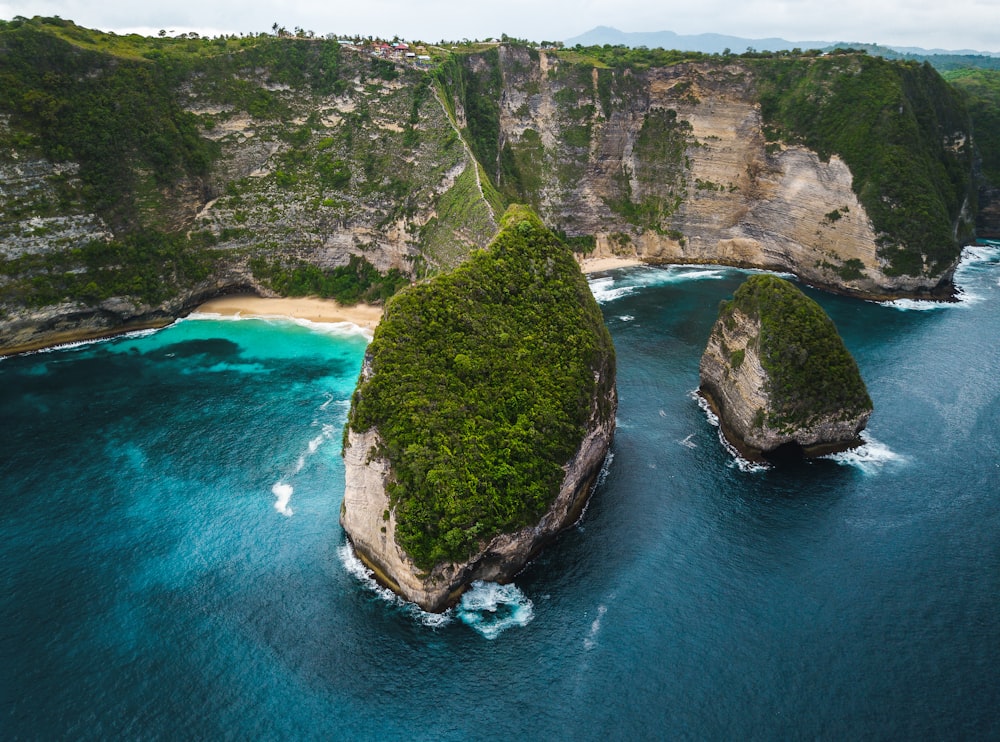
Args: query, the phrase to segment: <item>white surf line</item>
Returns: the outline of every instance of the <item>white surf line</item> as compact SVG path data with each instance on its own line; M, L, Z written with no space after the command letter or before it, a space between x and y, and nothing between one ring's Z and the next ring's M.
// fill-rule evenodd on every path
M292 471L288 476L289 479L300 473L305 466L308 459L317 452L322 444L331 438L335 430L335 426L328 424L323 424L321 433L310 440L305 451L298 457ZM275 510L287 517L293 516L294 510L288 505L294 492L294 487L282 478L272 486L271 491L276 499L274 506ZM323 406L329 404L329 399Z

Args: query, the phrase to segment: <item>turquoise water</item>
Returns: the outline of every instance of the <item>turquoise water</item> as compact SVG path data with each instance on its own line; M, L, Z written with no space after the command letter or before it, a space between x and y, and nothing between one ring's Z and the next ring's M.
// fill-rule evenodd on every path
M375 588L345 547L337 516L343 492L340 435L367 338L347 327L196 317L157 332L0 360L4 502L0 539L0 734L7 739L199 738L216 739L997 738L1000 724L1000 248L970 248L958 276L964 299L955 305L869 303L810 292L833 317L858 361L876 406L864 447L853 454L772 470L734 460L695 397L698 361L721 299L729 297L745 274L722 268L642 268L591 279L618 348L620 405L616 441L600 485L582 522L541 555L511 586L478 585L459 608L440 617L424 614Z

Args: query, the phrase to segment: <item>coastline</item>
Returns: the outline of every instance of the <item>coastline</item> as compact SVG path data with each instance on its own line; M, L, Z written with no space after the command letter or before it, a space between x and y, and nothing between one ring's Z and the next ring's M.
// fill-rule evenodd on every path
M41 339L25 343L0 348L0 358L55 349L64 346L107 339L116 337L134 332L161 329L170 325L175 320L169 319L155 319L151 320L127 323L113 329L89 330L70 330L62 331L48 335Z
M318 323L336 323L347 322L372 331L381 319L382 307L366 304L359 304L352 306L342 305L333 300L310 297L264 298L252 295L230 295L207 301L196 308L194 313L230 316L267 318L280 317L305 320Z

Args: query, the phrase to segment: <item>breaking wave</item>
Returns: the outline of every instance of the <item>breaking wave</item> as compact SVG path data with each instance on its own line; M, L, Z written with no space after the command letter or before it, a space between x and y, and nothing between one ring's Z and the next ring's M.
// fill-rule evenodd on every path
M677 265L666 267L640 267L619 270L610 275L595 276L588 281L596 301L602 304L611 302L645 288L689 281L722 279L730 269L725 267L714 267ZM632 318L621 317L627 322Z
M261 315L255 314L243 316L239 313L228 315L206 312L194 312L179 321L196 321L200 320L223 321L256 321L274 324L294 324L315 331L336 336L351 336L362 335L371 341L374 331L351 322L336 322L332 323L316 322L309 320L281 315Z
M475 581L464 595L455 610L459 619L490 641L507 629L518 626L524 627L534 619L534 609L532 601L514 584L501 585L493 582Z
M372 571L358 558L350 544L346 542L338 548L338 556L346 571L356 579L368 590L420 624L433 628L437 628L452 623L456 617L462 622L487 639L494 639L507 629L518 626L526 626L534 617L534 605L515 584L501 585L493 582L475 581L463 595L459 605L442 613L431 613L423 610L416 604L405 600L376 581Z
M768 471L770 467L766 464L753 462L743 457L740 453L726 438L722 430L718 416L712 410L706 399L699 394L696 389L688 394L696 401L698 405L705 413L709 423L717 428L718 437L721 444L730 455L729 466L735 467L744 472L753 473Z
M93 338L70 342L62 343L30 351L27 351L20 355L27 356L74 349L81 348L102 343L143 338L154 334L165 328L148 328L128 332L110 336Z
M320 433L310 440L305 449L298 457L294 466L288 475L274 484L270 490L276 498L274 506L277 511L286 516L291 516L294 512L288 504L295 489L292 485L282 480L292 478L301 472L305 466L308 459L318 451L321 445L332 437L336 431L335 425L323 424ZM323 406L329 404L329 399Z
M338 548L338 555L342 564L347 572L360 582L366 589L423 625L434 628L440 627L452 622L454 610L450 609L442 613L432 613L424 611L414 603L405 601L392 591L378 583L374 578L374 574L356 555L350 543L345 542Z
M908 458L891 450L888 446L874 438L865 430L861 435L864 443L856 448L824 457L846 466L854 466L869 475L877 474L888 466L908 463Z
M596 645L596 639L601 627L602 620L607 611L606 605L602 604L597 607L597 615L591 624L589 634L584 640L584 648L589 651Z

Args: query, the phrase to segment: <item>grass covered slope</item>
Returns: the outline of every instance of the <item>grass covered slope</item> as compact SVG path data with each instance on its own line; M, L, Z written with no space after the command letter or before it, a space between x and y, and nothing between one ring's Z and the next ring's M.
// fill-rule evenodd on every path
M758 353L761 365L768 376L766 389L770 397L771 408L766 421L768 426L776 429L805 427L820 418L854 414L874 407L855 361L844 345L834 324L819 305L786 280L770 275L752 275L737 289L732 300L723 304L719 312L723 322L736 310L760 322Z
M477 251L460 267L399 293L390 302L369 348L372 374L362 380L354 396L348 424L357 433L376 427L393 474L387 490L396 514L396 541L420 569L429 569L442 561L460 561L473 554L480 542L538 521L556 497L564 476L563 468L582 442L595 400L603 404L614 384L614 348L599 309L569 249L525 207L513 206L505 213L500 232L488 250ZM598 408L602 419L614 414L610 404Z

